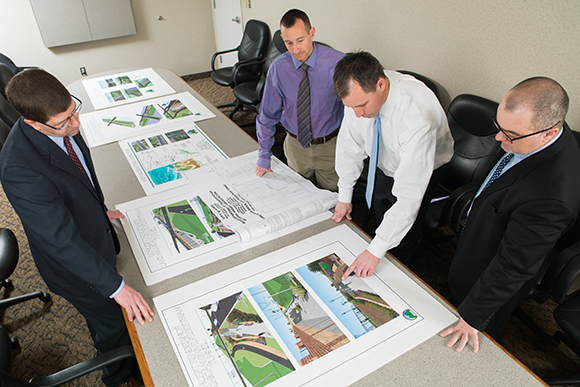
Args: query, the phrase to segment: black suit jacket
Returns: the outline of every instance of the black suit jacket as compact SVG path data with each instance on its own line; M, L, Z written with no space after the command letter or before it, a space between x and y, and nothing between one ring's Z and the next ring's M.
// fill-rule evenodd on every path
M28 125L20 118L12 129L0 155L0 179L6 195L22 221L36 265L42 277L52 291L63 296L90 297L98 293L108 298L121 284L122 278L115 270L119 243L114 230L106 214L107 210L88 148L79 133L73 138L82 152L94 183L94 187L64 151L49 138Z
M497 312L509 305L505 320L520 301L538 276L546 258L562 234L573 225L580 210L580 151L573 135L566 127L560 138L547 148L525 159L504 173L474 200L450 269L448 284L455 302L460 303L458 310L463 319L473 327L482 332Z

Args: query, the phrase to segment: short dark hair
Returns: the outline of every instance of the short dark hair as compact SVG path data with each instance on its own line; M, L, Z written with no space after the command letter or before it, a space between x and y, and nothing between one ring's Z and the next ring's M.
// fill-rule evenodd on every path
M559 83L552 79L545 77L532 77L521 82L512 88L506 97L505 111L513 111L521 108L533 110L532 129L541 130L557 123L563 125L569 106L569 98L567 93Z
M337 64L335 68L333 79L337 96L340 100L350 94L351 80L356 81L366 93L368 93L376 91L376 85L380 78L386 78L383 67L379 61L372 55L368 52L362 51L347 53Z
M311 30L311 24L309 18L306 13L300 10L296 9L291 9L285 13L281 19L280 24L282 26L285 28L289 28L293 27L298 19L302 20L305 26L307 32Z
M66 111L70 108L72 99L70 94L63 84L57 78L45 71L40 69L26 69L13 77L9 82L6 88L7 99L10 103L24 118L43 123L46 123L50 118Z

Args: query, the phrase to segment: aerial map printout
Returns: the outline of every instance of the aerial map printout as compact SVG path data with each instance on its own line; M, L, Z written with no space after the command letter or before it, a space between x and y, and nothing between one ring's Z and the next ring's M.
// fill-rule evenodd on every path
M383 259L375 275L364 279L351 276L341 279L348 266L368 244L345 224L231 269L155 298L154 301L189 386L318 386L322 385L343 386L348 385L424 341L457 320L454 315L389 261Z
M149 133L145 135L119 141L120 146L131 167L147 195L188 184L183 174L186 171L214 163L227 158L224 152L220 150L214 142L195 124L191 123L182 128L170 129Z
M157 130L162 130L180 125L182 126L216 116L189 92L183 92L123 106L81 114L79 118L84 134L89 146L93 147L106 144Z
M82 81L84 87L96 111L97 110L112 107L161 96L174 93L176 91L170 86L151 68L137 70L124 72L101 77L86 79Z

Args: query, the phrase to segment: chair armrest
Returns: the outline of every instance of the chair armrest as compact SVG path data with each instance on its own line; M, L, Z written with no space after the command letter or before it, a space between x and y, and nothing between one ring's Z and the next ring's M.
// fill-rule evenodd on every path
M455 233L458 233L462 227L460 223L479 187L479 184L475 183L471 183L455 189L449 196L441 213L442 224L448 225L453 229Z
M560 304L564 302L568 297L568 293L576 279L580 274L580 239L578 241L562 251L558 257L568 261L568 263L562 269L555 282L552 294L555 301Z
M76 379L87 374L102 368L103 367L127 358L134 358L135 356L133 349L131 345L127 345L108 352L63 370L51 375L33 378L28 382L34 386L55 387Z
M235 86L238 86L238 80L237 82L238 73L242 68L251 66L256 65L261 65L265 62L265 58L260 54L260 56L256 59L251 59L237 62L233 67L232 72L232 79ZM261 66L259 76L261 76L262 68Z
M223 54L231 52L236 51L239 49L239 45L238 47L232 49L221 51L214 53L211 59L211 65L212 71L216 71L215 66L215 61L218 56Z

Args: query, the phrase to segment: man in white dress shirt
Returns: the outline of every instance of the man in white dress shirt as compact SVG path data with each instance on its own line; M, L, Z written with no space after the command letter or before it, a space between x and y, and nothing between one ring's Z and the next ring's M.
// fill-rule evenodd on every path
M345 114L338 136L336 154L336 170L339 177L339 200L332 218L339 223L343 218L351 219L353 188L362 171L365 158L370 156L367 202L374 210L379 224L374 238L366 250L361 253L345 273L344 279L353 272L359 277L371 276L387 250L408 266L414 261L422 225L432 193L442 174L444 166L453 156L453 139L450 133L445 113L433 92L422 83L411 76L385 70L377 59L367 52L348 53L335 67L334 81L337 94L345 106Z

